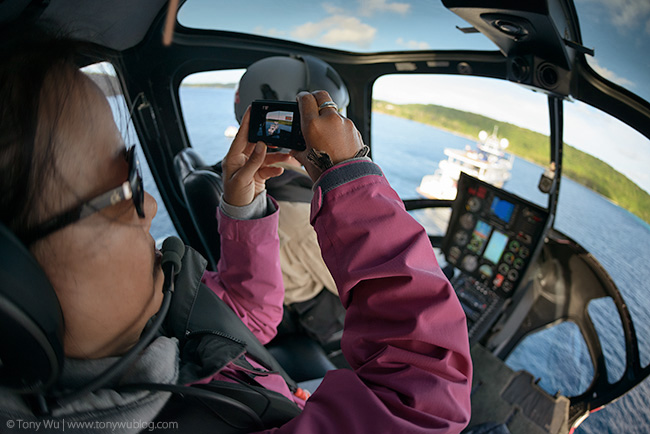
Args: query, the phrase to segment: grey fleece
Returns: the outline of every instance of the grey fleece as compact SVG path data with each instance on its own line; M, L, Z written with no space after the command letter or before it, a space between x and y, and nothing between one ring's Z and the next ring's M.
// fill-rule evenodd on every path
M150 392L146 391L119 393L111 389L121 384L148 382L175 384L178 378L179 356L178 342L175 338L159 337L150 344L132 366L119 378L108 384L105 388L53 411L51 416L39 418L33 416L31 411L19 396L0 391L0 432L25 433L59 433L67 431L77 433L136 433L148 429L152 420L162 408L171 395L167 392ZM119 358L111 357L94 360L65 359L64 368L59 384L66 389L73 390L87 383L113 364Z

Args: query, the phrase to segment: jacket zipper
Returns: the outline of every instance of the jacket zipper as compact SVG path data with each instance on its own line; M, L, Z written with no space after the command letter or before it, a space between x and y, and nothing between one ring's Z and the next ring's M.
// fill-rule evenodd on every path
M201 335L208 334L219 336L228 339L245 346L246 344L244 341L226 333L209 329L200 329L198 330L191 330L193 331L188 330L185 332L185 336L186 340L188 340L193 337L197 335Z

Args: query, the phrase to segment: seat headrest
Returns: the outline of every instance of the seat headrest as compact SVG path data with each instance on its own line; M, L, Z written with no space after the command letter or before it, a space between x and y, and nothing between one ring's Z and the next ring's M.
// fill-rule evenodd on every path
M53 384L60 374L64 361L63 344L63 317L58 299L47 277L33 256L8 228L0 223L0 337L0 389L22 394L39 393Z
M181 180L187 177L193 171L205 168L206 165L200 155L193 148L185 148L175 156L174 161L175 170Z
M200 243L193 245L208 261L211 269L215 270L220 254L220 238L216 221L216 214L223 192L223 183L220 164L213 166L206 165L199 154L191 148L185 148L174 157L174 166L184 201L197 233Z

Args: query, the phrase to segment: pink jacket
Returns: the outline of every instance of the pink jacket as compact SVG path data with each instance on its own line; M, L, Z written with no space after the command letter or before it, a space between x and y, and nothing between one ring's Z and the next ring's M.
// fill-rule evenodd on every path
M264 432L277 434L354 433L458 433L469 423L472 368L464 314L450 284L439 268L426 232L405 210L399 196L392 190L380 169L372 162L363 159L346 162L326 171L314 188L310 220L317 233L324 259L336 282L342 302L347 310L341 349L354 370L339 370L328 372L320 386L307 402L301 414L284 426ZM206 273L203 280L228 303L264 344L274 336L282 314L283 288L278 256L277 212L263 219L245 221L219 216L223 253L218 274ZM265 386L287 394L279 382Z

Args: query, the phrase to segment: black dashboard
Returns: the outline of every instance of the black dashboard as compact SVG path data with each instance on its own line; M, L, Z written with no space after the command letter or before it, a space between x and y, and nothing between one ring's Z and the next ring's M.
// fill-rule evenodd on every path
M471 342L479 339L492 324L505 300L517 289L543 238L548 218L548 211L517 196L461 172L458 184L458 190L446 235L443 240L442 249L448 263L460 270L451 282L466 313Z

